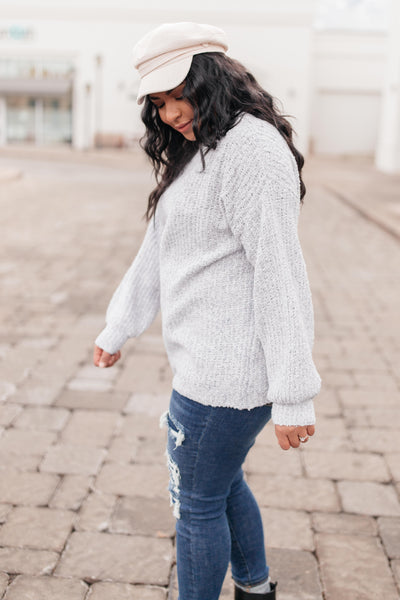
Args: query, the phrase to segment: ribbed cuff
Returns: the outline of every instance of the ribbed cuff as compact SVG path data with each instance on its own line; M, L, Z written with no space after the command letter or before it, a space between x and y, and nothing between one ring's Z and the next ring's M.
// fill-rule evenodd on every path
M303 426L315 424L316 420L313 400L311 399L297 404L279 404L273 403L272 408L271 420L275 425L298 426Z
M129 337L125 332L115 327L116 326L107 325L95 340L95 344L106 352L110 354L115 354L119 350L120 350Z

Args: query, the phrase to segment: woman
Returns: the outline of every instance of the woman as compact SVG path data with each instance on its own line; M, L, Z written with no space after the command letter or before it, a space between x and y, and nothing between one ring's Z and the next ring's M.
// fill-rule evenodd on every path
M171 502L176 519L177 565L180 600L217 600L230 561L237 600L275 599L276 584L270 581L259 508L243 477L242 464L258 433L272 417L281 449L296 448L314 433L315 416L312 398L320 391L321 380L312 359L314 328L312 301L305 265L297 233L298 214L305 190L301 177L303 158L293 145L291 124L277 112L272 98L240 63L226 56L227 42L222 29L188 22L163 25L145 36L135 47L135 65L141 77L138 104L144 103L142 118L146 128L143 147L153 163L158 182L149 199L146 217L149 222L140 250L112 298L107 311L106 326L95 341L94 364L109 368L120 358L120 349L128 338L138 336L149 327L161 306L164 342L173 374L170 408L164 419L168 425L168 458Z

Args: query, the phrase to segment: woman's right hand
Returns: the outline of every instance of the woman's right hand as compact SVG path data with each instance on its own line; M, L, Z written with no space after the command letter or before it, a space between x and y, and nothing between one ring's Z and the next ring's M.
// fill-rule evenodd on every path
M114 354L110 354L106 352L95 344L94 349L93 361L95 366L102 368L111 367L119 360L121 356L121 352L119 351Z

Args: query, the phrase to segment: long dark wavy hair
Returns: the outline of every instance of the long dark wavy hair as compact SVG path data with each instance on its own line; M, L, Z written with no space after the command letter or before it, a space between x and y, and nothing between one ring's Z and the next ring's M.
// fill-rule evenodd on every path
M236 123L243 112L249 113L274 125L283 136L295 158L298 167L300 180L300 201L302 205L306 189L301 176L301 171L304 164L304 157L295 147L292 140L293 127L277 107L275 98L262 88L251 73L238 61L218 52L210 52L194 55L190 70L186 77L182 96L191 104L194 110L194 117L192 126L196 141L190 141L183 137L181 133L163 123L159 116L157 107L146 97L141 116L146 128L145 134L140 141L142 147L150 159L153 166L157 184L149 196L145 217L148 222L154 213L161 195L176 178L202 145L201 151L204 168L204 154L217 146L218 142Z

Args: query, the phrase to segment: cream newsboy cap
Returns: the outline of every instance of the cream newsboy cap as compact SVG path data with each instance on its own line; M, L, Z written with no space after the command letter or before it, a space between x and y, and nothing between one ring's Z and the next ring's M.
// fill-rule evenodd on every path
M190 69L193 55L208 52L224 52L228 49L227 38L224 31L214 26L189 22L180 22L178 23L166 23L147 33L136 45L133 50L134 67L138 70L141 79L137 99L137 104L142 104L146 95L170 90L182 83Z

